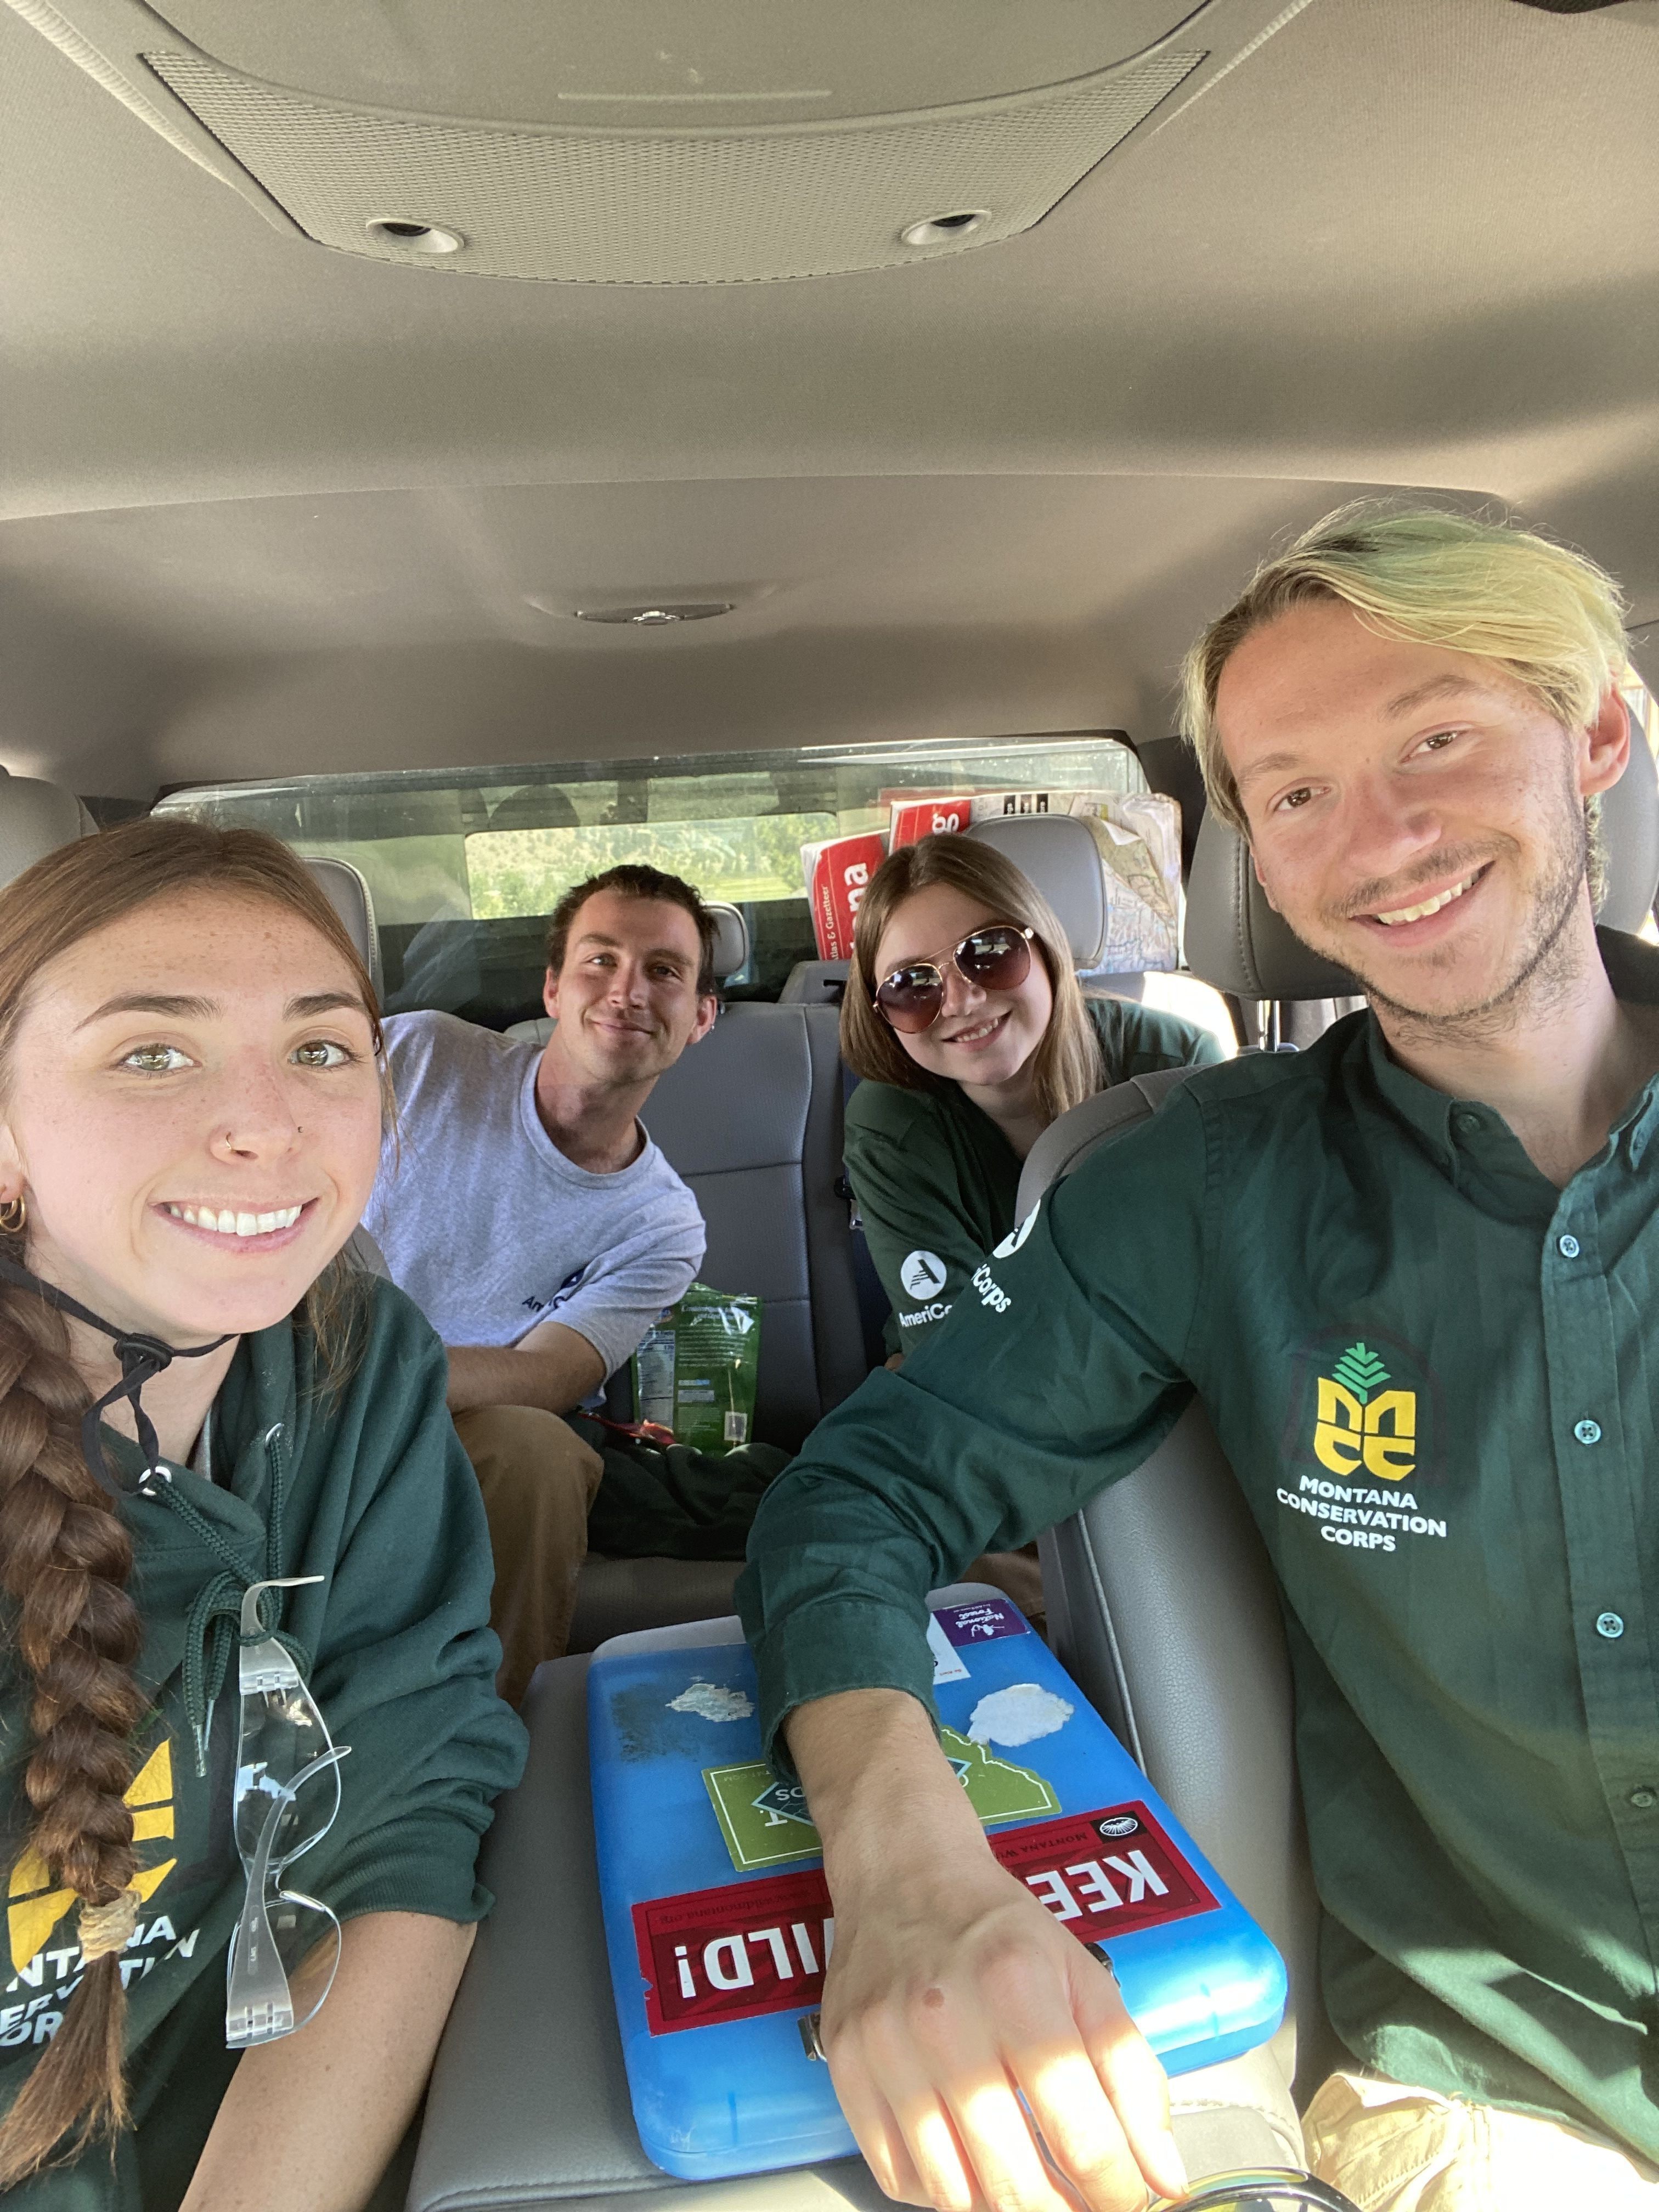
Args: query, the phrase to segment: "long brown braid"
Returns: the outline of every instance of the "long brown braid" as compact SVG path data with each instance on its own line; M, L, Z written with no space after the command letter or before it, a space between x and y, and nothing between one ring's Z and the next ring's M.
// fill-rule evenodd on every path
M114 1902L136 1873L132 1815L123 1799L135 1772L133 1732L149 1702L131 1671L143 1642L138 1610L125 1587L133 1559L131 1538L109 1496L89 1472L81 1450L80 1420L91 1395L71 1360L63 1318L26 1291L0 1288L0 1585L14 1601L16 1650L33 1678L30 1721L33 1741L22 1785L33 1814L28 1842L52 1881L94 1906ZM88 1968L57 2033L33 2067L0 2131L0 2189L9 2188L39 2166L76 2124L87 2136L119 2128L127 2118L121 2068L125 2002L118 1954L106 1954ZM20 1261L21 1239L6 1240Z
M96 1909L123 1897L137 1869L132 1815L124 1799L137 1769L136 1729L152 1700L132 1671L143 1644L140 1613L126 1587L133 1560L132 1540L118 1506L86 1466L79 1424L93 1395L71 1358L68 1327L56 1310L25 1290L0 1285L0 1582L10 1638L32 1680L29 1749L22 1787L33 1816L17 1859L33 1858L50 1882ZM151 817L60 848L0 892L0 1096L35 978L60 952L158 896L200 889L274 902L309 921L351 967L380 1045L373 985L349 933L305 867L281 843L256 833ZM123 2071L125 1994L117 1952L87 1966L60 2022L0 2126L0 2191L15 2185L62 2148L70 2152L126 2124ZM27 1265L24 1237L6 1235L0 1250Z

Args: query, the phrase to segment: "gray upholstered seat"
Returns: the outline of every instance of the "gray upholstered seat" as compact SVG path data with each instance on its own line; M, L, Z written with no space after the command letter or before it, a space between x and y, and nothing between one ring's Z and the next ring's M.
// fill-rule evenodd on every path
M338 915L370 974L378 1000L383 992L383 978L379 936L372 896L365 877L355 865L333 856L304 856L306 865Z
M51 782L15 776L0 767L0 884L11 882L28 867L63 844L97 833L97 827L82 802L70 792Z

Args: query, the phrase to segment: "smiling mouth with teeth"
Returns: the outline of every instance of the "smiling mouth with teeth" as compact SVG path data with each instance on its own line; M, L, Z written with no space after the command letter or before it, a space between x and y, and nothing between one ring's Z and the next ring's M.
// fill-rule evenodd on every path
M267 1212L256 1212L228 1209L215 1210L168 1203L166 1209L170 1215L191 1226L224 1236L246 1238L269 1234L295 1225L304 1208L298 1204Z
M1387 927L1395 927L1428 918L1462 896L1486 872L1483 867L1445 890L1419 904L1398 909L1376 912L1363 918L1377 922Z

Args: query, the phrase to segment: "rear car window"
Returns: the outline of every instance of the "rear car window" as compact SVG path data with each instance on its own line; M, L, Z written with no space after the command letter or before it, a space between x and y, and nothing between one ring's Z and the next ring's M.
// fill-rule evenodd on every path
M975 742L878 745L448 771L400 771L192 787L168 794L155 811L271 832L306 854L349 860L368 881L379 929L386 1012L437 1008L497 1028L540 1012L546 917L566 888L620 861L644 861L685 877L706 898L738 905L750 926L750 960L726 985L729 998L775 999L794 963L816 957L800 848L841 836L886 828L892 795L1016 790L1145 792L1147 781L1122 738L1106 732Z

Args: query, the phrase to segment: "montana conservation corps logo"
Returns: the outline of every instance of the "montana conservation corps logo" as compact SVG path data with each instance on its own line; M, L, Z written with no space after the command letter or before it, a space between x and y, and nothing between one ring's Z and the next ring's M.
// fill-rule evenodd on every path
M7 1886L7 1932L10 1975L0 1968L0 2049L43 2046L56 2033L83 1971L73 1892L53 1884L48 1867L33 1849L25 1849L13 1866ZM176 1928L166 1903L156 1911L153 1901L178 1867L173 1768L171 1742L165 1739L148 1758L124 1798L132 1813L134 1839L143 1862L131 1882L139 1899L140 1913L118 1961L122 1983L128 1987L173 1957L193 1957L200 1927Z
M1388 1386L1393 1379L1382 1359L1361 1340L1346 1348L1329 1375L1317 1376L1317 1402L1313 1447L1316 1459L1339 1478L1352 1478L1362 1472L1383 1481L1401 1482L1415 1470L1417 1430L1417 1392Z
M1276 1492L1280 1505L1321 1521L1323 1540L1348 1548L1395 1552L1400 1535L1446 1537L1446 1522L1419 1510L1416 1490L1438 1486L1437 1390L1419 1355L1400 1340L1374 1332L1348 1339L1346 1332L1328 1331L1301 1352L1285 1442L1287 1480Z

